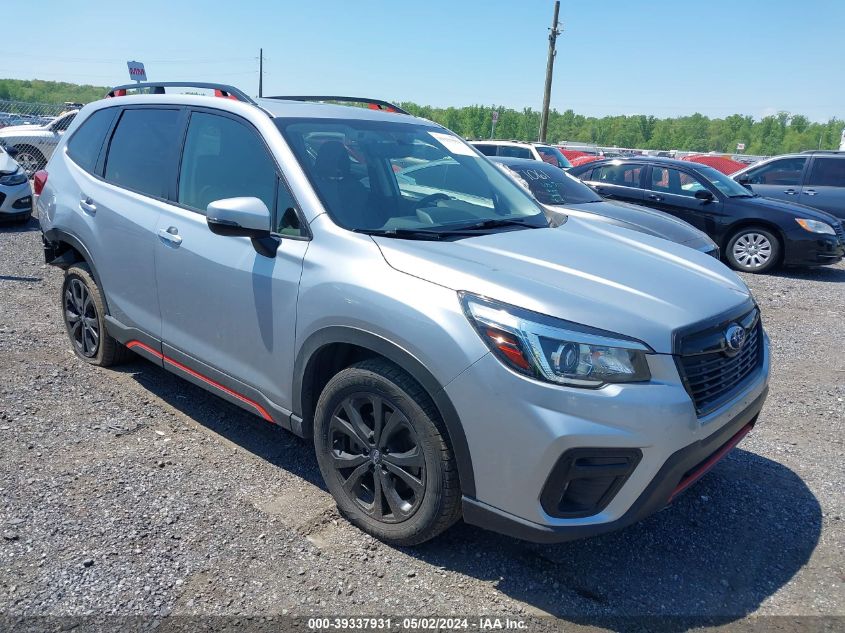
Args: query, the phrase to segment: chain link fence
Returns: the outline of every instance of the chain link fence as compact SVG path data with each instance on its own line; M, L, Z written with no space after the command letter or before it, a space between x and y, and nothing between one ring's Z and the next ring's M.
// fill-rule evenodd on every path
M0 99L0 144L14 154L14 158L30 176L36 171L43 168L51 156L63 132L68 128L76 113L83 104L69 102L57 104L36 103L4 100Z

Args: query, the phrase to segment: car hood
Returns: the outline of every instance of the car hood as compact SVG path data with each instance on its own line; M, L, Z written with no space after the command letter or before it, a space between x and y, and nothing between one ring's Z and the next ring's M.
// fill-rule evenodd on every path
M508 231L453 241L415 241L373 236L390 267L454 290L469 291L544 314L638 338L660 353L671 353L673 331L752 302L749 290L736 274L712 257L677 244L612 225L571 218L559 228Z
M782 212L793 217L800 217L808 219L813 219L836 225L840 220L834 216L824 211L797 203L770 198L766 198L759 195L755 197L745 198L730 198L730 203L738 203L754 208L771 212L771 211Z
M15 172L18 168L18 163L13 159L4 151L0 151L0 172Z
M10 135L14 135L36 131L43 131L47 129L47 126L33 125L18 125L16 126L9 126L0 128L0 136Z
M668 214L663 212L619 201L604 200L583 204L567 205L554 208L565 213L572 209L577 212L593 214L614 220L617 225L685 245L698 249L713 244L708 236L691 225ZM587 216L579 215L584 219L591 219Z

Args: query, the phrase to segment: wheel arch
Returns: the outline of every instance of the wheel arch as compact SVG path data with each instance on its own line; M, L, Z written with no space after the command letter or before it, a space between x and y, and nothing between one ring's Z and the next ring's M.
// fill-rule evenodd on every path
M410 353L394 343L380 336L357 328L341 326L333 326L319 330L308 337L300 348L294 366L294 382L292 391L294 415L301 418L304 434L310 436L317 400L323 388L330 378L342 369L364 358L381 357L392 362L405 371L421 385L432 399L446 427L457 465L463 495L475 497L474 475L468 443L456 409L440 383L423 364Z
M725 232L720 248L725 252L730 241L738 231L745 228L756 227L762 228L769 231L775 235L779 241L781 249L780 259L782 263L786 248L786 238L783 230L775 223L768 220L752 218L739 220L730 225Z
M84 262L88 267L101 292L106 310L106 314L110 314L106 293L90 252L78 237L64 230L53 228L44 232L45 248L45 253L49 253L47 263L65 270L75 263Z

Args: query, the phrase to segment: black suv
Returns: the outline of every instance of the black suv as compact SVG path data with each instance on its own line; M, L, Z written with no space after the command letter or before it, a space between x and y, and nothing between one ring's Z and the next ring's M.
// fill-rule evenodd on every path
M769 271L780 264L791 266L815 266L840 262L845 254L845 229L839 219L825 212L795 203L760 197L712 167L691 162L652 157L596 161L570 169L570 173L585 181L604 197L628 201L662 210L690 223L708 234L720 247L728 263L737 270L760 273Z
M845 219L845 151L832 151L818 150L774 157L743 169L730 176L736 181L762 196L796 202L822 210L841 219Z

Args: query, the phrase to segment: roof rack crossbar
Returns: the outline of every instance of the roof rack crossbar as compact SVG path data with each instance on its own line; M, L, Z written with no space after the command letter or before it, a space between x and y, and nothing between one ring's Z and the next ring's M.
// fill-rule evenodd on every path
M343 96L272 96L266 98L273 99L295 101L318 102L328 102L333 101L347 103L357 103L366 104L372 108L380 110L402 114L410 115L410 113L396 105L386 101L370 98Z
M165 88L179 87L184 88L198 88L214 90L216 94L221 92L220 96L233 98L239 101L252 104L257 104L254 100L245 93L239 89L229 85L213 83L193 82L137 82L139 83L126 84L114 87L107 93L106 97L124 96L127 90L150 88L153 94L165 94Z

